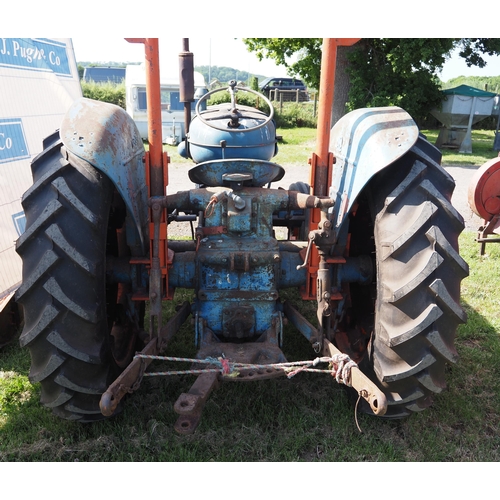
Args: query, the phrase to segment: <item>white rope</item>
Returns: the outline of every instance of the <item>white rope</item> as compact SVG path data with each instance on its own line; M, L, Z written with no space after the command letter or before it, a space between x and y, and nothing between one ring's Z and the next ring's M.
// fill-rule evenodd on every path
M351 369L358 365L345 353L336 354L331 357L319 357L312 360L258 365L245 363L231 362L223 357L219 358L196 359L137 354L135 358L169 361L188 362L192 363L217 365L216 371L222 371L223 376L229 376L233 377L238 375L238 369L243 370L252 370L272 368L284 370L288 378L291 378L301 371L321 373L328 373L335 377L337 383L351 387ZM162 372L153 372L145 373L144 376L158 376L177 375L182 373L189 374L199 374L207 372L213 372L215 369L203 369L199 370L170 371ZM320 363L329 363L328 369L322 369L314 368ZM222 366L222 370L218 369Z

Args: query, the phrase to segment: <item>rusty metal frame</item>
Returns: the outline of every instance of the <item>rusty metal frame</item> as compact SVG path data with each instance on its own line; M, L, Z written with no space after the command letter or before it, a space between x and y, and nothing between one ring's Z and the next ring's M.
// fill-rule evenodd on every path
M150 335L159 335L161 327L161 300L172 299L173 294L168 285L168 268L172 263L173 254L168 248L168 237L166 211L160 206L151 201L155 198L164 196L168 185L168 169L169 159L167 153L163 152L162 128L159 47L158 38L125 38L129 43L143 43L145 49L146 93L148 116L148 135L149 151L146 152L144 160L146 172L146 181L148 188L149 205L150 235L150 280L149 284L150 316Z
M357 38L326 38L323 40L318 114L316 148L309 161L310 167L310 178L311 194L318 196L327 196L332 177L332 169L336 159L329 150L330 134L332 123L332 107L334 100L334 90L337 54L337 47L342 46L352 46L361 39ZM317 274L320 267L320 258L317 248L313 245L307 265L307 277L305 287L302 291L302 298L306 300L315 300L317 293ZM311 231L317 229L321 218L319 209L312 209L310 213L309 227Z
M351 385L357 392L359 396L366 400L374 414L378 416L383 416L387 410L387 399L383 392L356 366L351 369ZM316 328L310 323L289 303L285 301L284 308L287 317L298 330L314 345L317 341L320 335ZM322 346L323 355L333 357L342 353L333 343L326 339L322 339Z
M112 416L115 412L122 398L127 394L136 391L139 387L145 370L152 360L143 358L135 357L132 361L112 384L108 388L101 398L100 403L100 408L103 415L108 416ZM149 356L154 356L160 354L167 346L172 337L180 328L191 313L191 305L186 301L175 314L160 331L158 336L151 339L145 347L139 354Z

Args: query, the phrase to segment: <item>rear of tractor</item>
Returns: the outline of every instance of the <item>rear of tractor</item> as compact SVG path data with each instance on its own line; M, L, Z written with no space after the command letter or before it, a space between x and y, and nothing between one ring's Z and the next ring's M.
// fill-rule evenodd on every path
M168 355L168 343L191 314L198 353L191 372L198 375L190 392L180 395L174 408L180 416L175 429L186 434L195 430L208 395L221 381L248 381L283 376L302 369L324 369L358 392L367 412L395 419L426 408L445 385L445 365L457 361L454 340L457 325L467 319L460 305L460 282L469 272L458 252L458 236L463 229L463 220L450 203L455 181L440 166L440 152L420 135L412 118L400 108L359 109L343 117L329 132L337 44L354 44L354 39L324 40L317 151L312 155L309 184L295 181L288 190L271 188L286 172L271 160L277 150L271 102L269 114L237 104L237 94L245 89L229 84L230 103L204 109L208 93L198 106L191 123L181 151L196 164L187 174L195 186L190 190L167 195L169 157L162 151L157 40L144 38L148 71L149 149L146 153L134 123L121 108L84 99L74 102L58 133L48 138L32 166L34 183L23 199L28 228L16 245L23 260L23 283L16 295L26 314L20 342L32 352L31 380L42 383L41 401L62 418L91 421L116 414L125 395L138 389L154 358ZM282 350L284 321L289 320L311 344L311 359L289 364ZM284 288L298 288L304 301L317 301L317 320L315 326L292 304L279 298ZM162 301L173 300L175 287L195 290L194 302L181 304L166 324L162 324ZM173 220L197 222L192 241L169 240L168 225ZM181 74L189 74L192 62L186 49L182 54ZM287 226L289 238L281 241L275 238L275 227ZM189 84L183 90L186 104L193 98ZM149 304L149 323L144 326L146 300Z

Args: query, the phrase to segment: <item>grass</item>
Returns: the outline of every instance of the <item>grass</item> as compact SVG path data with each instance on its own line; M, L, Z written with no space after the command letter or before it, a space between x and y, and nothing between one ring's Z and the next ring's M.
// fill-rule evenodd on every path
M29 358L26 351L12 345L0 353L0 461L180 461L184 462L297 461L432 461L500 461L500 394L498 292L500 284L500 245L487 245L487 255L481 257L472 232L466 232L460 237L461 253L470 264L470 277L463 282L462 301L469 315L469 322L459 328L456 343L460 358L459 363L448 370L448 389L437 397L433 407L402 421L386 421L358 414L362 434L357 430L354 410L347 392L326 376L310 374L299 375L290 380L280 379L244 384L223 384L209 399L199 428L193 436L179 436L172 430L176 419L173 405L178 396L189 389L194 379L188 375L169 378L146 378L138 392L127 399L124 412L115 419L91 425L83 425L57 419L38 403L39 387L28 382ZM293 359L308 359L312 354L307 344L293 328L288 327L284 350ZM191 326L185 326L172 349L171 355L192 356Z
M280 164L299 164L306 165L315 147L317 133L315 128L285 128L277 130L277 135L281 138L278 143L278 153L271 161ZM492 130L472 130L473 154L460 153L456 150L442 149L443 158L442 163L446 165L457 165L480 166L490 159L498 156L498 151L493 150L493 144L496 132ZM165 149L169 154L173 166L180 165L192 165L192 161L182 158L177 152L177 147L166 145ZM439 132L436 128L432 130L421 130L431 143L435 143Z
M459 153L458 150L450 149L442 149L443 158L442 163L446 165L469 165L480 166L490 159L498 156L498 151L493 151L493 145L495 137L495 131L491 130L472 130L472 153ZM430 142L435 143L439 134L439 130L421 130Z
M194 381L194 377L145 378L139 390L127 398L123 413L116 418L90 425L83 425L58 419L39 404L39 385L28 382L29 354L14 344L0 351L0 461L79 462L261 462L476 462L500 460L500 364L500 324L498 291L500 287L500 245L488 244L486 256L480 256L474 233L465 231L460 238L461 254L470 265L470 276L462 283L462 302L469 316L468 322L458 328L456 344L461 359L447 373L448 389L437 397L432 407L405 420L387 421L362 414L357 415L362 434L357 429L354 409L349 393L326 375L300 374L290 380L278 379L246 384L224 384L208 399L199 428L193 436L178 436L173 429L176 419L173 405L180 394L188 391ZM308 344L290 324L286 327L284 352L292 359L310 359L313 354ZM192 326L188 324L182 328L171 347L170 355L189 356L194 355ZM311 149L304 146L299 132L283 131L283 155L288 155L295 148L310 155ZM193 292L179 292L180 303ZM307 141L314 141L315 134L307 130ZM314 308L313 304L305 303L306 308ZM289 478L287 486L295 483Z

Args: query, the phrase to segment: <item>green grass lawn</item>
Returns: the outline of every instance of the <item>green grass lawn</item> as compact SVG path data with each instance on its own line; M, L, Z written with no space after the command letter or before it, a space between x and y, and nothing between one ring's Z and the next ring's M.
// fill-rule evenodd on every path
M460 237L461 253L470 265L470 277L463 281L462 300L469 317L468 323L459 327L456 344L460 357L459 362L448 370L448 389L438 396L430 409L402 421L387 421L360 414L356 415L363 433L357 430L354 409L346 391L326 375L302 374L290 380L280 379L243 384L224 383L209 399L199 428L193 436L178 436L173 429L176 418L173 405L178 396L189 389L194 380L192 376L175 376L168 378L145 378L139 391L127 399L124 412L113 420L87 425L59 420L39 404L39 386L28 381L29 359L27 351L14 344L0 352L0 461L230 461L500 461L500 370L498 361L500 354L499 327L500 245L487 244L487 254L481 257L472 232L466 232ZM310 359L312 354L306 341L291 327L287 327L284 351L295 359ZM192 329L188 324L180 333L170 355L192 355Z
M278 143L278 153L271 161L280 164L291 164L295 163L306 164L315 148L316 138L316 129L310 128L292 128L290 129L278 129L277 134L281 139ZM489 130L472 130L473 151L472 154L459 153L457 150L445 149L442 150L443 159L442 163L446 165L468 165L479 166L490 159L498 156L498 151L493 150L493 144L495 136L495 131ZM192 161L180 157L177 152L177 147L171 146L165 146L165 150L168 151L171 161L175 165L192 165ZM436 142L439 132L436 128L432 130L422 130L422 132L432 144Z
M459 153L458 150L442 148L442 152L443 158L442 163L446 165L469 165L480 166L488 160L498 156L498 151L493 150L493 145L495 137L495 131L491 130L472 130L472 153ZM439 130L422 130L423 133L431 143L435 143L439 134Z
M189 390L195 378L187 375L164 378L145 378L139 390L126 399L123 413L114 419L90 425L83 425L58 419L39 404L39 385L28 382L29 352L13 344L0 351L0 461L104 461L254 462L263 461L337 462L341 461L458 462L500 461L500 313L500 245L488 244L486 255L480 256L474 233L465 231L460 238L461 255L470 265L470 276L462 282L462 302L469 316L468 323L459 327L455 343L461 359L447 371L448 388L437 397L432 407L405 420L388 421L361 414L356 415L348 393L327 375L300 374L289 380L285 378L244 384L225 383L209 398L198 430L191 436L177 435L173 428L177 417L172 406L180 394ZM292 132L283 130L283 157L288 157L294 149L308 158L315 138L313 131ZM289 324L286 328L284 352L294 359L310 359L313 355L308 342ZM193 356L192 327L186 324L172 345L169 355ZM356 416L362 432L356 427Z

